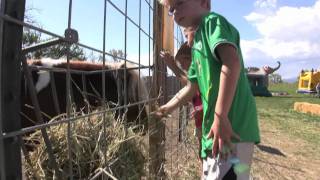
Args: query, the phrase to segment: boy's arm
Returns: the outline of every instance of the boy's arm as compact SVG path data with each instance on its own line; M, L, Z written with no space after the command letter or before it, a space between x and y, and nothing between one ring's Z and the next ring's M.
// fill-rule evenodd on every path
M174 60L174 58L170 53L165 51L161 51L160 54L160 56L167 65L173 72L176 76L181 82L184 85L186 85L188 81L186 73L179 68L176 64Z
M220 84L219 89L218 96L215 109L214 122L209 133L208 138L213 138L213 146L212 148L214 157L219 153L226 152L223 149L224 145L230 149L232 148L231 139L233 137L239 139L239 136L234 133L231 126L228 116L229 111L233 100L236 89L240 71L241 66L237 51L237 49L232 45L224 43L220 45L216 48L216 52L218 56L222 63L220 78ZM224 156L222 153L222 157Z
M236 89L240 71L241 66L237 51L235 47L231 45L227 44L223 44L217 47L217 52L219 55L222 62L221 72L220 77L220 83L218 97L217 99L215 112L221 116L223 118L227 118L234 96Z
M183 88L168 102L164 105L159 108L155 113L155 115L159 118L161 118L175 110L178 107L186 103L191 100L198 88L198 86L196 83L192 83L189 81L188 81L187 85Z
M188 81L186 73L179 68L175 63L174 65L170 67L171 66L168 66L173 72L180 81L184 86L187 85Z

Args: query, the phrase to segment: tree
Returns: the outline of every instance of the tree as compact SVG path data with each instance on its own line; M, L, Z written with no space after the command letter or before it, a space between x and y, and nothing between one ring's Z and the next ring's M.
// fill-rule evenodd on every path
M64 56L67 56L68 49L68 45L66 43L62 43L57 45L42 49L27 54L27 57L30 58L38 59L42 57L49 57L54 59L58 59ZM42 40L41 39L41 33L39 33L33 30L27 29L25 29L23 33L23 47L27 47L38 43L46 41L50 39ZM70 50L70 58L73 59L82 60L86 60L86 57L84 52L82 48L77 45L71 45Z
M274 74L270 74L269 77L269 82L275 84L282 83L283 81L282 80L282 76L276 73L272 73Z
M65 43L61 43L63 44L60 44L32 52L28 54L27 53L27 58L31 58L38 59L42 57L51 57L49 58L57 59L67 55L68 49L68 45ZM23 40L22 38L23 47L27 47L38 43L43 42L50 40L51 39L41 39L41 33L37 31L25 27L23 30ZM86 57L84 52L82 48L77 45L71 45L70 50L70 58L73 59L82 60L86 60ZM25 21L33 25L38 24L33 18L30 14L29 12L33 10L34 9L27 9L26 11Z
M112 59L117 62L122 60L121 59L121 58L125 58L125 53L121 50L117 49L119 50L113 49L112 49L108 52L112 55Z
M40 55L43 57L50 57L54 59L56 59L60 58L64 56L67 56L68 50L69 49L67 44L66 43L62 43L62 44L57 45L44 49ZM86 56L85 56L82 48L77 45L71 45L70 48L70 58L73 59L82 60L86 60Z

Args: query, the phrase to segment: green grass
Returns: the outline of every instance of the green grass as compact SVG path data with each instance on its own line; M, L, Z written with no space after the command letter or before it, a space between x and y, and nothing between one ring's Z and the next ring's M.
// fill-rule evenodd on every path
M285 91L289 93L290 94L295 94L299 96L301 95L299 94L294 93L296 92L298 86L297 83L280 83L278 84L270 84L269 88L267 88L271 91Z
M307 102L316 104L320 104L320 99L314 97L310 95L306 95L300 94L295 93L297 86L296 84L283 83L283 84L270 85L269 90L272 91L286 91L291 95L287 97L256 97L258 112L259 117L260 121L266 121L266 123L271 123L274 127L287 134L293 138L299 138L305 140L313 148L311 149L320 150L320 116L313 115L300 113L294 111L293 108L295 102Z

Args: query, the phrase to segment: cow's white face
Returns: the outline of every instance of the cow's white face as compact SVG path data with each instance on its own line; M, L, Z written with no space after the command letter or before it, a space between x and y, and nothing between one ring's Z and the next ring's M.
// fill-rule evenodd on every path
M38 74L38 78L36 84L35 83L36 92L38 93L42 90L49 85L50 81L50 73L47 71L42 71L42 70L37 73Z
M49 85L50 81L50 73L47 71L40 70L38 73L38 76L39 74L36 84L35 82L35 87L38 94L41 90L42 90ZM65 63L68 61L65 59L56 59L48 58L44 58L40 60L42 61L41 62L43 67L51 68L63 63Z

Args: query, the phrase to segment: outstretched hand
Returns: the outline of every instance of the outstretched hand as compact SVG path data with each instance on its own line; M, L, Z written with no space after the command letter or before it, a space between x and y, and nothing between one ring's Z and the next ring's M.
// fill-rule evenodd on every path
M168 108L167 110L166 106L162 106L155 111L151 113L151 116L156 119L160 119L159 120L161 119L169 116L168 112Z
M213 139L213 143L212 150L213 157L217 157L218 153L221 158L226 160L227 159L229 155L234 153L234 146L232 143L232 138L234 138L240 141L240 137L233 131L230 123L229 118L222 118L218 115L215 115L215 118L209 133L207 137L208 139L211 138Z
M163 61L170 67L168 68L171 68L176 65L174 59L174 58L170 53L169 51L163 50L161 51L160 52L160 56Z

